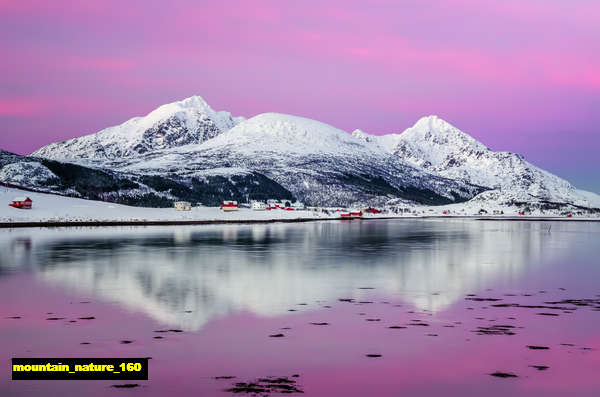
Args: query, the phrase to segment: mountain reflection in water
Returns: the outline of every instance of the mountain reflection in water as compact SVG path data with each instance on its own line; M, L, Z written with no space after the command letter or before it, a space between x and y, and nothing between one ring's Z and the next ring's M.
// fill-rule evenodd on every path
M368 294L399 299L411 304L418 310L442 311L471 292L483 289L493 281L517 278L530 267L537 266L549 255L569 253L568 247L582 234L569 232L572 224L554 223L550 232L547 224L534 222L493 222L450 220L435 221L411 220L378 221L322 222L295 224L218 225L153 228L104 228L3 230L0 235L0 278L21 271L32 272L44 282L113 302L131 310L143 312L158 321L187 330L198 330L211 319L234 312L246 311L265 316L285 315L290 308L302 302L331 301L340 298L360 298ZM375 291L361 290L360 287L374 287Z

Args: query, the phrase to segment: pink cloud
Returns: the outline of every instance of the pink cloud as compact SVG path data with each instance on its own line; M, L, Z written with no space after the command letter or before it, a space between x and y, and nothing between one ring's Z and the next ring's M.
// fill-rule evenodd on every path
M558 84L568 86L580 87L588 89L592 89L596 91L600 91L600 72L594 71L588 71L581 73L555 73L550 76L553 82L555 82Z
M0 99L0 116L16 116L20 117L27 116L31 116L36 114L43 109L46 104L44 102L34 99Z
M57 96L51 97L36 97L6 98L0 99L0 116L33 117L47 116L57 112L61 114L69 112L94 112L100 110L106 110L108 107L106 102L89 98Z
M74 56L72 56L63 61L64 65L69 68L114 71L121 71L130 70L135 66L135 62L130 59L103 57L93 57L89 58Z
M350 48L346 49L346 52L359 58L367 58L371 56L371 50L367 48Z

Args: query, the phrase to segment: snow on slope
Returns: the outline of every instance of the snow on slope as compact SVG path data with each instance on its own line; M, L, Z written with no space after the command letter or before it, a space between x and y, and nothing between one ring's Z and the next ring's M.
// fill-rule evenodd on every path
M213 142L207 142L202 148L234 146L247 153L270 151L277 153L309 154L318 153L327 153L333 155L339 155L342 151L354 154L358 151L367 153L372 150L345 132L322 122L302 117L276 113L264 113L251 118L233 128Z
M496 194L485 192L481 198L492 198L499 201L510 202L548 201L573 204L588 207L600 207L600 196L576 189L566 181L525 161L521 155L508 152L494 152L478 141L436 116L429 116L420 119L414 126L399 134L390 134L382 136L373 136L360 132L354 134L367 142L402 158L415 166L444 177L494 189Z
M6 165L0 169L0 181L21 186L32 185L47 185L59 179L53 172L43 165L38 162L22 161Z
M31 154L35 156L57 159L96 158L105 159L111 159L132 156L156 150L180 146L193 143L200 143L214 137L238 124L244 118L233 118L230 113L223 111L215 112L200 96L194 96L183 100L161 106L144 117L135 117L118 126L110 127L93 134L44 146Z
M525 161L522 156L507 152L493 152L478 141L436 116L425 117L401 134L375 136L356 130L351 134L315 120L275 113L265 113L244 121L224 112L215 112L198 96L162 106L146 116L132 119L119 126L111 127L94 134L45 146L32 155L70 161L85 165L131 173L193 178L225 173L233 175L258 171L279 183L299 198L320 205L348 205L355 202L380 204L394 198L420 199L429 204L443 196L451 201L469 199L478 193L473 185L495 191L481 196L480 200L492 199L508 203L538 201L569 203L586 207L600 207L600 196L575 189L568 182ZM412 189L420 190L417 195L405 193Z
M483 190L462 182L451 181L414 168L398 157L377 149L341 130L320 122L300 117L274 113L265 113L247 120L228 131L204 143L154 152L127 159L119 159L95 165L127 173L150 174L173 174L185 178L199 178L215 169L232 168L256 171L263 174L286 188L302 201L315 205L350 205L362 203L382 204L391 199L400 198L428 203L445 203L469 199Z
M400 134L390 134L375 136L377 135L371 135L359 129L357 129L352 132L352 136L371 145L384 152L391 153L393 148L399 143L400 139Z
M88 200L42 193L32 192L11 188L0 187L0 222L44 222L53 221L57 222L74 221L170 221L215 220L269 220L325 217L324 214L307 211L253 211L249 209L241 209L236 212L225 213L216 207L195 207L190 211L176 211L172 208L159 208L135 207L99 201ZM7 205L16 197L27 196L33 200L33 206L31 210L16 209Z

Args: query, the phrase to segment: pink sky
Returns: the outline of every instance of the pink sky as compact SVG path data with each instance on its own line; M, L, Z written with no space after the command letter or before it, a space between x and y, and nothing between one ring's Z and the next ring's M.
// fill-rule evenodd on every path
M0 64L0 148L24 154L50 142L84 135L147 113L159 105L194 95L203 96L213 108L248 117L268 110L314 118L349 131L359 128L372 133L400 132L424 115L437 114L496 150L519 152L534 163L570 180L577 186L599 192L600 106L600 4L597 0L447 0L288 2L274 1L230 2L170 1L24 1L0 0L0 45L3 60Z

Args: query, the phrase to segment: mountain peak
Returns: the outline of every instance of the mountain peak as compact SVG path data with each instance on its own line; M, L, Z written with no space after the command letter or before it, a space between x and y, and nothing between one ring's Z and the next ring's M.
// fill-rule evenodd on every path
M152 124L170 117L176 114L180 114L185 119L189 113L202 113L211 116L217 113L213 110L203 98L199 96L192 96L185 99L178 101L162 105L157 108L141 119L145 121L146 124Z
M106 128L96 133L65 141L50 144L35 151L32 155L56 159L93 158L107 158L111 159L138 155L151 151L204 142L232 128L243 120L243 118L233 118L229 112L223 111L214 111L202 97L196 95L179 101L166 104L155 109L145 116L141 117L135 117L119 125Z
M446 121L435 115L430 115L421 118L411 127L404 131L401 135L403 141L408 143L413 142L429 142L429 144L439 146L448 146L455 150L461 149L466 150L466 149L478 151L482 151L489 150L483 144Z
M201 96L195 95L193 96L192 96L176 102L177 103L181 105L183 107L205 107L209 105L207 103Z
M284 153L298 153L309 154L315 152L327 152L336 153L343 150L362 150L369 150L346 132L325 123L315 120L293 115L277 113L262 113L240 123L226 133L207 143L208 147L215 145L231 145L237 147L242 147L248 152L269 150Z
M441 132L443 131L462 132L452 125L446 121L440 118L436 115L428 115L420 118L409 130L413 129L422 131Z
M371 135L367 133L360 129L355 129L351 134L353 137L369 142L371 141Z
M180 110L193 110L210 113L214 113L215 112L205 100L201 96L196 95L177 101L163 105L156 109L151 113L153 113L161 109L170 109L171 111Z

